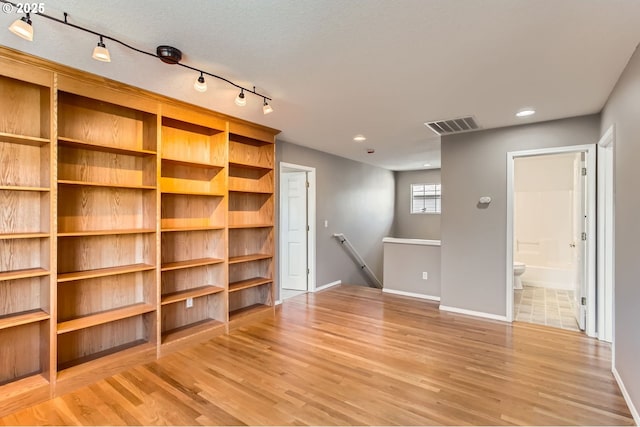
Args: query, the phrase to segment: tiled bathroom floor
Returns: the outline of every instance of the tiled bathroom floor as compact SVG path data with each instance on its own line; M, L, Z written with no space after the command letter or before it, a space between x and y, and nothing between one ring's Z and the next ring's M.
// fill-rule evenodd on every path
M550 289L539 287L535 287L524 284L522 290L514 290L514 320L539 324L572 330L579 330L574 314L574 310L573 291Z

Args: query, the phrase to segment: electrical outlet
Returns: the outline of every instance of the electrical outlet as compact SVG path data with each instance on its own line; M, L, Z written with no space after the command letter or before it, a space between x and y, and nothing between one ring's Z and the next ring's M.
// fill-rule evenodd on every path
M422 279L424 280L428 280L428 272L422 272Z
M186 308L192 308L193 306L193 298L187 298L186 301Z

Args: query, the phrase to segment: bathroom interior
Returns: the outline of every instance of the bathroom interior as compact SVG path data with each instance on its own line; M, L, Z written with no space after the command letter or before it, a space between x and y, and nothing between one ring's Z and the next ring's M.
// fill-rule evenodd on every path
M584 153L557 154L516 158L514 172L514 293L514 321L528 322L577 331L581 329L576 311L580 309L576 301L580 284L584 279L584 267L582 251L584 247L581 237L584 218L583 178L581 173L584 160Z

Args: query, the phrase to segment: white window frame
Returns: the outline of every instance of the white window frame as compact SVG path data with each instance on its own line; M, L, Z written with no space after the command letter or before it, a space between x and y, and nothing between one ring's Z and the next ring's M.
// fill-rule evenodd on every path
M442 194L441 183L411 183L410 186L410 195L409 199L410 203L410 214L414 214L425 215L423 214L432 215L440 215L442 208L441 202ZM414 186L437 186L440 191L440 203L437 203L439 210L437 211L431 211L415 212L413 211L414 191Z

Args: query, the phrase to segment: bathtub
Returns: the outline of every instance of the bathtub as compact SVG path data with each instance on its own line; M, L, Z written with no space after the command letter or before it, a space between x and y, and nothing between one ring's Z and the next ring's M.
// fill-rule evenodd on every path
M521 277L524 284L538 287L542 287L565 290L576 290L576 271L572 268L551 267L531 265L527 264L525 272Z

